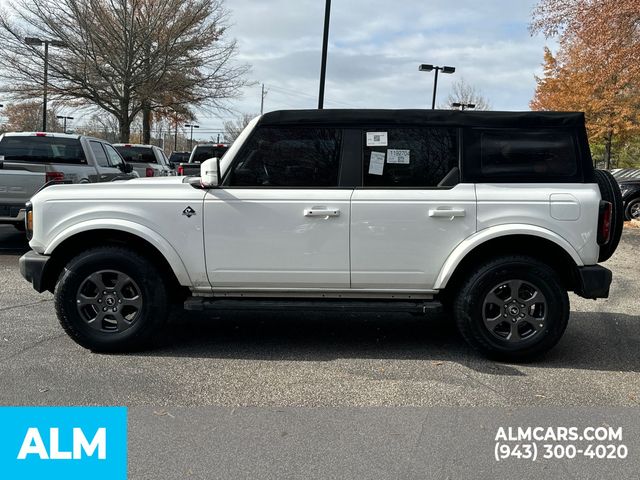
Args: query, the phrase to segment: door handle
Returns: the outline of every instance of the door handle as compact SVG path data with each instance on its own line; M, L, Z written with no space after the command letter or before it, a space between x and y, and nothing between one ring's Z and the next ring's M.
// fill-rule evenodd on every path
M338 217L340 214L340 209L321 207L314 208L304 209L304 217Z
M465 217L466 213L465 209L447 208L440 208L436 209L429 209L429 217L445 217L449 218L460 217Z

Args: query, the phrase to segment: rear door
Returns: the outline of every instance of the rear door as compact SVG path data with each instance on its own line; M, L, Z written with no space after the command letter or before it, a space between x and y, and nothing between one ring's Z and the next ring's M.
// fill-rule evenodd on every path
M336 128L316 127L260 127L249 138L230 166L221 188L210 189L205 197L204 214L204 230L207 272L212 286L221 290L280 291L312 291L316 289L348 289L350 285L349 258L350 198L354 187L340 188L339 184L342 132Z
M448 256L458 244L476 231L476 198L474 184L459 184L459 134L457 128L425 127L387 127L380 125L368 128L362 132L363 172L363 186L353 193L351 209L351 284L353 289L400 290L424 291L431 289L440 270Z

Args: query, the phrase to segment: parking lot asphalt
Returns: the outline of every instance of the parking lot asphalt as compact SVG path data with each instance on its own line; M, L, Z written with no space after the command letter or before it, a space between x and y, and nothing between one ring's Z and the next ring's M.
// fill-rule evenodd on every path
M64 334L55 317L51 294L37 294L18 272L18 257L28 248L21 234L12 227L0 227L0 405L112 405L171 407L188 406L393 406L637 406L640 402L640 303L638 294L640 230L625 230L619 249L606 266L615 272L610 300L588 301L572 295L571 320L566 333L559 345L543 359L527 364L503 364L486 360L467 347L444 317L417 317L406 315L299 313L242 313L213 316L175 313L158 349L144 353L110 355L94 354L76 345Z

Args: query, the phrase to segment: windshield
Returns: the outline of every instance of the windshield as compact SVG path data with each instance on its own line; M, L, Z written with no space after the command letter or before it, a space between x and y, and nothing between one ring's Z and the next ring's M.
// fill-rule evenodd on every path
M67 138L36 136L4 136L0 142L0 158L9 161L17 161L47 163L86 164L86 159L79 139L75 138Z

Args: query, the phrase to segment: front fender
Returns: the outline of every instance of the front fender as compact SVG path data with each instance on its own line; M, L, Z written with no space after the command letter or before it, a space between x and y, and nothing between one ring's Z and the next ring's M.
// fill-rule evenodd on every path
M501 237L515 235L526 235L538 237L552 242L562 248L573 260L577 266L583 266L584 264L578 253L569 242L557 234L547 229L538 226L525 224L505 224L491 227L477 232L459 244L449 256L445 262L436 280L434 289L441 289L445 288L456 269L465 257L477 247L490 240Z
M51 255L57 247L67 239L80 233L87 232L93 230L116 230L125 232L139 237L154 245L167 261L175 274L177 279L181 285L192 285L192 281L184 264L181 258L176 251L165 238L153 230L143 225L130 221L118 219L96 219L92 220L87 220L73 225L59 232L47 245L43 255Z

